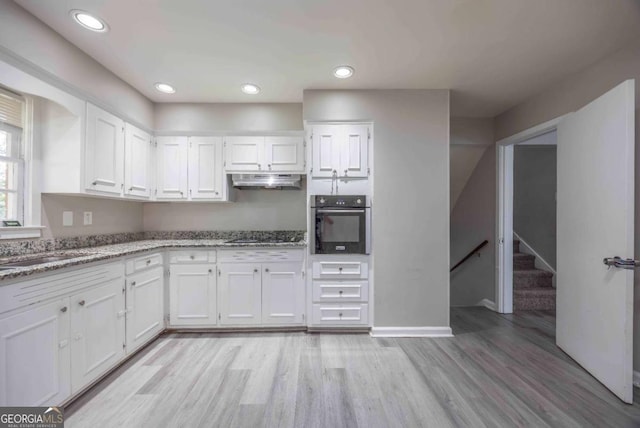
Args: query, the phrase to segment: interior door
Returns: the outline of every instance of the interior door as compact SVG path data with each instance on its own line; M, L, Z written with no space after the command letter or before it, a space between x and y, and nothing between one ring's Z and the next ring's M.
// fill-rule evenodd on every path
M628 80L565 119L558 125L557 252L557 345L625 402L631 403L633 399L632 370L633 271L606 267L603 262L604 257L634 257L634 80Z

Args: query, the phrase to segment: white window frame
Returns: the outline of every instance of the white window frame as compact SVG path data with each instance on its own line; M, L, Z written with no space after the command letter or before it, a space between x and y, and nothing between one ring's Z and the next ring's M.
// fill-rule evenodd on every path
M0 225L0 240L34 238L40 238L44 227L40 225L41 213L40 192L35 186L36 181L34 176L37 172L34 167L33 156L34 112L34 98L27 96L23 96L24 107L23 118L24 126L21 131L20 151L22 159L18 167L18 219L23 226L17 227L7 227ZM13 131L16 127L0 122L0 127Z

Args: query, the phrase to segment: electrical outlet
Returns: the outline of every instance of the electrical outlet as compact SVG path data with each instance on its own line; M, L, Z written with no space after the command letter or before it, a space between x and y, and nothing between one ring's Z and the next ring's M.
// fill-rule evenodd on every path
M63 226L73 226L73 212L71 211L63 211L63 212L62 218Z
M92 225L92 212L84 212L84 225Z

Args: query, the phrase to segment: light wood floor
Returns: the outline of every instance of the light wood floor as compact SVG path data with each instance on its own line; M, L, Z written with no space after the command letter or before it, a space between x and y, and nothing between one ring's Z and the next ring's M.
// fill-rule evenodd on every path
M640 406L623 404L554 345L555 320L551 312L534 312L503 316L481 308L452 309L452 321L455 337L444 339L374 339L366 335L285 333L255 334L175 334L163 336L66 409L68 427L387 427L518 427L640 427Z

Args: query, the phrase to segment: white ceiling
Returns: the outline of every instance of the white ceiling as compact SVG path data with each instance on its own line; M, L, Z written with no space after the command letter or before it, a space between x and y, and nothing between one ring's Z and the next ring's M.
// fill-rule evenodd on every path
M640 2L632 0L230 0L14 0L19 4L155 102L301 102L303 89L354 88L452 88L452 113L457 116L493 116L537 93L550 84L579 70L614 51L624 43L640 36ZM95 14L107 22L111 30L104 34L88 32L72 21L68 11L78 8ZM332 68L342 64L352 65L357 72L351 79L339 80L332 77ZM171 96L158 93L152 87L157 80L175 85L177 93ZM263 89L257 97L240 93L240 83L254 82Z

